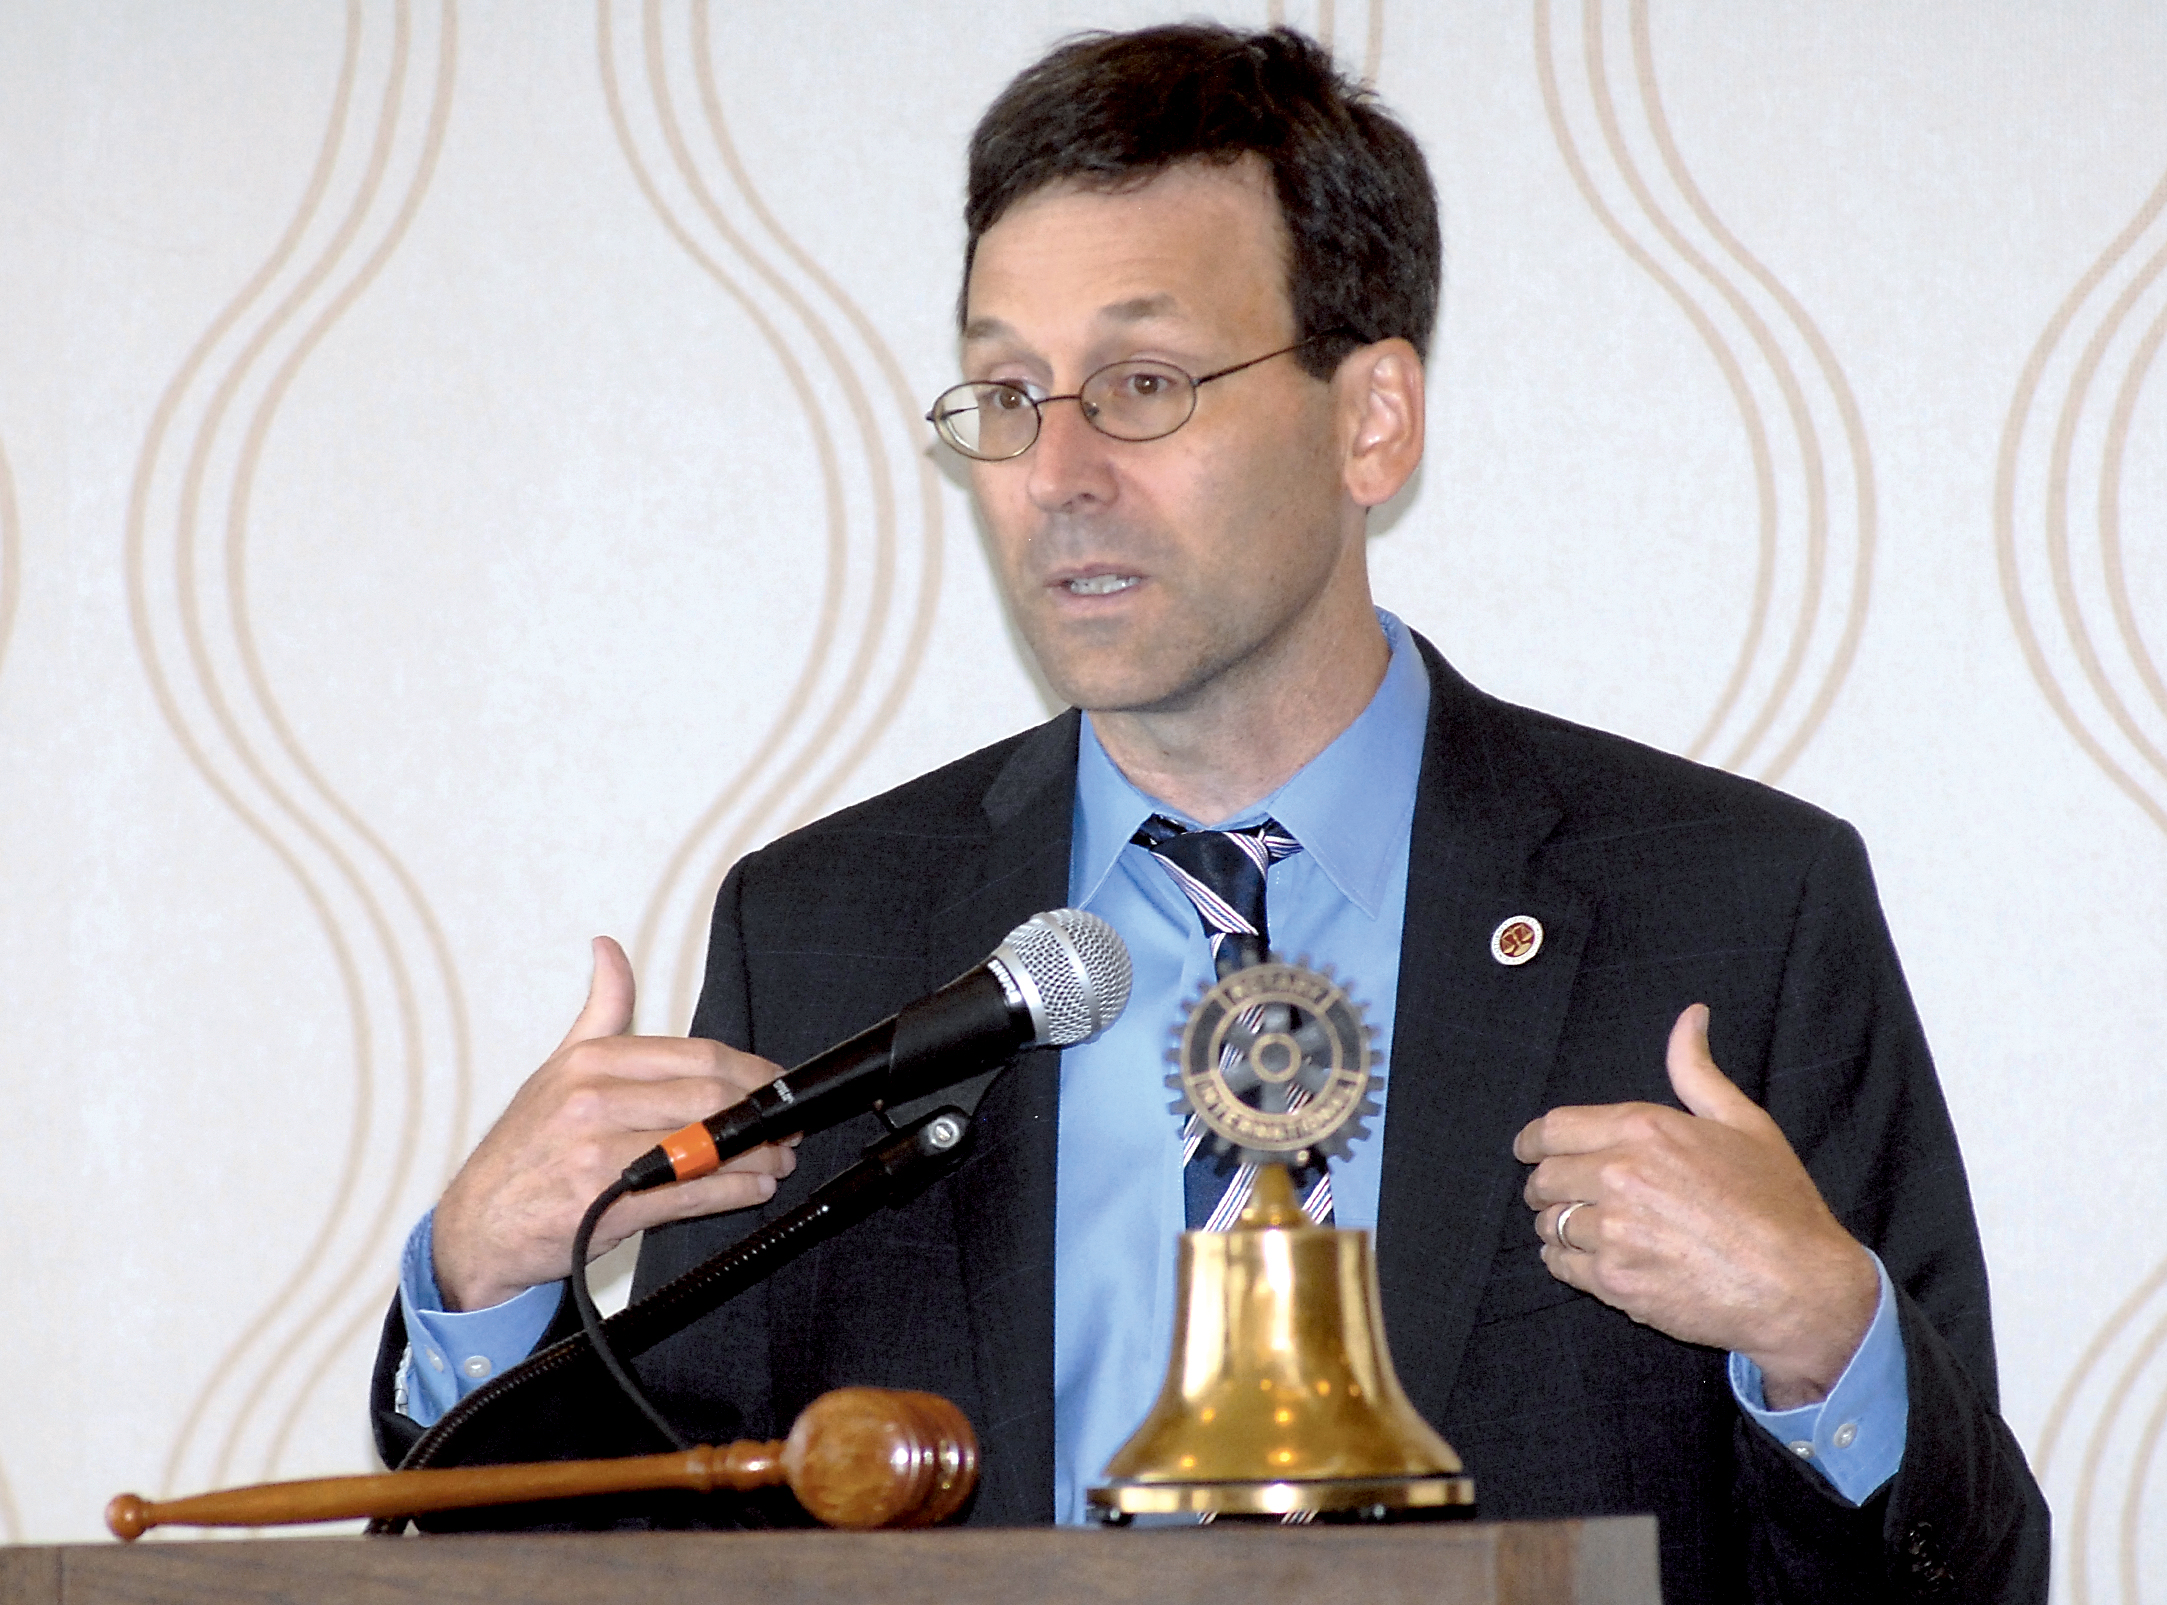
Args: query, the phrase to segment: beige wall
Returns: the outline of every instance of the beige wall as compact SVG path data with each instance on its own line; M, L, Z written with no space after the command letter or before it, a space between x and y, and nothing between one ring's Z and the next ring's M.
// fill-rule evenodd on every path
M962 138L997 84L1065 29L1167 16L1135 1L967 3L161 5L0 7L0 1219L8 1266L0 1536L84 1538L107 1494L361 1467L365 1363L405 1226L577 1007L590 932L633 944L653 1029L683 1027L713 882L746 846L1039 717L1043 703L998 616L969 509L916 418L947 380ZM2167 379L2151 383L2167 318L2167 9L2130 3L1225 2L1204 9L1326 33L1425 138L1445 198L1450 269L1426 471L1374 542L1379 594L1492 690L1781 783L1865 830L1969 1155L1997 1293L2007 1412L2056 1502L2064 1599L2167 1599L2167 1252L2158 1233L2167 1164Z

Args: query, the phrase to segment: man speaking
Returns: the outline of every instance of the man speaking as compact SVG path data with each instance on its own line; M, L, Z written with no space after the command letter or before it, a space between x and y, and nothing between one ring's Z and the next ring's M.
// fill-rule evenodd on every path
M847 1233L643 1357L642 1377L684 1429L710 1441L779 1435L817 1393L846 1383L928 1388L958 1402L986 1445L975 1522L1067 1521L1158 1390L1172 1321L1172 1239L1237 1209L1244 1177L1185 1147L1165 1104L1163 1042L1229 941L1329 961L1368 1008L1387 1066L1382 1120L1304 1189L1312 1215L1376 1232L1387 1329L1408 1396L1466 1458L1489 1519L1656 1513L1667 1600L2045 1599L2048 1513L1997 1408L1986 1282L1960 1157L1856 835L1842 822L1759 786L1486 697L1370 596L1365 518L1406 484L1423 452L1425 365L1441 274L1434 190L1413 139L1302 36L1194 24L1070 40L1006 88L971 141L959 383L929 415L969 471L1011 617L1070 713L781 840L737 864L721 890L691 1039L630 1038L632 978L620 948L599 940L588 1005L412 1237L402 1278L404 1361L380 1367L379 1434L391 1456L466 1389L522 1357L551 1323L580 1213L635 1155L968 967L1032 911L1068 903L1108 919L1134 956L1134 1001L1111 1031L1081 1048L1028 1052L987 1090L963 1166L909 1205ZM871 1117L617 1205L596 1246L645 1228L640 1291L692 1266L845 1166L871 1137Z

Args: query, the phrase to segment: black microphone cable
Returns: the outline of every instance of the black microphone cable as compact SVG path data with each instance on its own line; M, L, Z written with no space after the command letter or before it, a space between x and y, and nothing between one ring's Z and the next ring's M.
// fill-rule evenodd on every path
M622 1174L597 1196L583 1217L573 1237L570 1287L583 1329L591 1347L623 1394L634 1404L674 1450L685 1451L692 1447L657 1407L628 1367L621 1361L605 1329L588 1282L588 1250L602 1216L618 1200L633 1190L631 1180Z
M863 1220L876 1209L914 1195L959 1160L973 1117L960 1108L946 1105L888 1133L864 1150L858 1162L828 1181L791 1212L765 1225L713 1260L652 1292L639 1308L662 1311L673 1302L701 1296L694 1288L713 1266L727 1262L735 1275L760 1265L745 1284L759 1280L806 1251ZM652 1400L616 1351L615 1343L592 1298L585 1258L600 1220L612 1204L634 1188L629 1173L608 1186L590 1206L575 1235L570 1281L584 1336L617 1386L672 1446L681 1451L690 1447ZM511 1372L490 1387L506 1386Z

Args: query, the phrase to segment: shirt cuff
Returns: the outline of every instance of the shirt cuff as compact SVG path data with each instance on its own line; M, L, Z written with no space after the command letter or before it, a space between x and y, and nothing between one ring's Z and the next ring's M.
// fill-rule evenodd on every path
M1766 1409L1762 1371L1755 1363L1735 1351L1729 1355L1729 1377L1734 1394L1744 1411L1773 1437L1814 1466L1846 1501L1860 1506L1895 1474L1901 1463L1908 1423L1908 1382L1893 1284L1878 1257L1873 1255L1880 1292L1874 1318L1862 1343L1828 1395L1820 1402L1782 1411Z
M495 1306L471 1312L445 1312L433 1267L433 1209L422 1217L407 1240L401 1263L400 1299L409 1350L402 1370L404 1413L424 1428L433 1425L451 1406L502 1370L526 1358L549 1326L562 1293L559 1283L537 1285Z

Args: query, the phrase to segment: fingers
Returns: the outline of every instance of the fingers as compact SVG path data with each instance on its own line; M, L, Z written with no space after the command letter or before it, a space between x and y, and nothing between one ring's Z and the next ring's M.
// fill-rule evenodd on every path
M748 1208L771 1200L783 1179L795 1172L796 1150L777 1143L749 1151L719 1171L693 1181L669 1185L622 1199L606 1213L596 1232L592 1253L595 1258L628 1235L663 1223Z
M593 941L593 973L585 1003L557 1052L520 1087L505 1111L455 1176L436 1207L434 1237L437 1278L449 1309L486 1308L521 1289L565 1274L573 1231L590 1202L630 1162L672 1132L710 1116L781 1074L778 1065L707 1040L629 1036L636 990L630 965L618 943L604 936ZM698 1185L665 1189L628 1209L613 1210L595 1237L597 1252L650 1223L761 1204L796 1164L790 1146L770 1146L742 1156Z
M593 971L585 1004L559 1047L559 1052L577 1042L619 1035L629 1030L633 1018L636 992L632 967L621 946L610 936L598 936L592 940Z
M1512 1146L1514 1156L1520 1163L1533 1164L1547 1157L1550 1150L1544 1139L1544 1126L1547 1116L1530 1121L1515 1137Z
M1598 1140L1597 1127L1604 1112L1620 1106L1563 1106L1538 1117L1524 1126L1514 1139L1513 1152L1516 1159L1525 1164L1536 1164L1556 1155L1584 1152L1607 1144Z
M731 1082L711 1074L695 1074L658 1079L600 1076L568 1094L560 1117L566 1131L589 1135L623 1133L637 1139L627 1160L666 1135L710 1116L743 1095Z
M781 1180L793 1174L798 1163L795 1148L780 1143L763 1145L733 1159L720 1170L691 1182L673 1184L622 1198L605 1213L590 1244L590 1258L599 1256L633 1233L662 1223L750 1207L772 1199ZM594 1196L622 1169L622 1163L652 1145L644 1135L596 1147L608 1156L577 1174L568 1172L560 1177L564 1191L556 1201L561 1218L556 1227L563 1232L562 1259L552 1274L560 1277L567 1261L571 1231Z
M1725 1076L1712 1057L1707 1039L1709 1012L1705 1004L1690 1005L1673 1024L1666 1048L1666 1067L1673 1091L1690 1115L1716 1120L1735 1129L1765 1132L1772 1123L1766 1113ZM1592 1106L1561 1106L1530 1122L1514 1138L1513 1153L1522 1163L1537 1164L1555 1156L1591 1153L1645 1139L1661 1125L1665 1112L1661 1106L1640 1102Z
M1535 1219L1542 1262L1553 1278L1583 1292L1600 1294L1597 1284L1602 1265L1594 1249L1594 1204L1583 1203L1564 1225L1568 1241L1559 1241L1559 1223L1571 1203L1546 1208Z
M1879 1291L1871 1260L1828 1209L1777 1122L1727 1077L1709 1052L1707 1007L1696 1003L1677 1016L1665 1048L1666 1073L1683 1110L1652 1104L1560 1108L1529 1124L1515 1141L1515 1154L1533 1166L1523 1188L1546 1269L1559 1280L1683 1341L1746 1354L1761 1365L1769 1398L1819 1398L1853 1351Z
M1709 1009L1698 1002L1685 1009L1675 1021L1666 1046L1666 1066L1673 1091L1689 1113L1741 1130L1764 1130L1773 1123L1764 1111L1731 1082L1716 1064L1708 1044Z
M1574 1199L1546 1207L1534 1216L1535 1231L1544 1244L1571 1253L1592 1256L1599 1240L1597 1205L1590 1199Z
M768 1083L781 1073L780 1066L707 1039L618 1035L572 1042L554 1055L551 1061L567 1084L605 1080L652 1082L704 1077L719 1087L722 1099L705 1113Z
M1554 1157L1591 1154L1644 1138L1666 1118L1678 1113L1654 1104L1638 1102L1592 1106L1561 1106L1528 1123L1514 1139L1513 1153L1521 1163L1538 1164Z
M1628 1157L1618 1150L1607 1150L1599 1154L1558 1156L1544 1160L1529 1173L1522 1194L1529 1209L1538 1211L1577 1200L1592 1200L1615 1189L1624 1178L1618 1174Z

